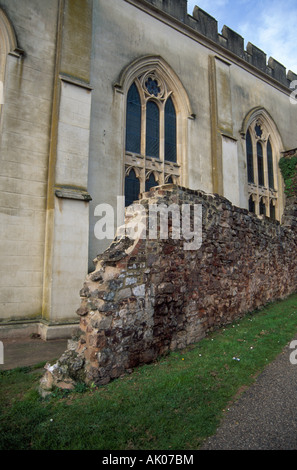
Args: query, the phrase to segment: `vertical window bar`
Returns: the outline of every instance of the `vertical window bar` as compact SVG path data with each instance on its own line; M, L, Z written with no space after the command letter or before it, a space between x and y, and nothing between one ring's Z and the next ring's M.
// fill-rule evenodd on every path
M165 160L173 162L176 162L176 114L173 102L170 96L166 103L165 108Z
M148 101L146 109L146 155L152 157L159 158L159 145L160 139L159 134L160 132L159 128L160 124L159 119L159 109L156 103L152 101Z
M128 92L127 100L126 123L126 150L135 153L140 153L141 131L141 108L140 97L135 83L133 83L130 88Z

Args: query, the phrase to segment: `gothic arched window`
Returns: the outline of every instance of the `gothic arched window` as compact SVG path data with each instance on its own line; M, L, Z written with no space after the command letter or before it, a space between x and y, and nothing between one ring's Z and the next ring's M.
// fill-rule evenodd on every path
M150 187L171 182L180 185L181 173L181 164L186 165L185 153L187 148L185 119L192 118L193 114L186 114L190 109L187 96L180 82L173 72L169 67L167 72L165 63L158 58L149 58L147 69L143 59L139 61L140 66L132 74L128 67L127 72L126 98L125 147L125 171L127 175L134 167L140 186L139 192L143 193ZM125 184L126 206L131 199L127 193L130 189L129 179L125 177Z
M254 196L250 195L249 200L249 211L253 213L255 213L255 203L253 199L253 197Z
M151 188L157 185L157 182L153 173L151 173L148 179L146 179L145 187L145 191L149 191L150 189Z
M249 131L247 132L246 141L246 148L247 162L247 166L248 182L250 183L254 183L254 173L253 154L252 141L251 136Z
M257 160L258 178L258 182L259 186L264 186L264 168L263 155L263 151L262 144L259 142L257 142Z
M125 181L125 206L127 206L131 204L139 198L140 188L140 184L139 180L136 175L135 171L132 168L127 176L126 174Z
M266 215L266 207L265 202L263 196L260 200L259 205L259 211L260 215Z
M141 105L139 93L134 82L130 87L127 98L126 123L126 150L131 152L140 153L141 133Z
M268 180L269 188L274 189L274 177L273 158L272 148L271 146L270 139L268 139L267 146L267 157L268 175Z
M176 113L174 105L170 96L166 102L165 109L165 160L173 162L176 162Z
M146 156L150 156L152 157L159 158L160 136L160 116L158 105L153 101L148 101L146 108Z
M265 215L273 219L280 218L280 212L278 206L278 193L275 184L277 181L277 176L274 169L278 166L274 162L273 140L271 137L271 130L268 124L262 116L251 122L246 132L246 156L247 170L248 192L248 205L249 211L261 215Z

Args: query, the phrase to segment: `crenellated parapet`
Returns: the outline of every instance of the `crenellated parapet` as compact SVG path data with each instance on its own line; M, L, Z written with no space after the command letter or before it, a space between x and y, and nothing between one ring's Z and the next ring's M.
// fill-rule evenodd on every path
M216 19L197 6L195 6L192 15L187 14L187 0L139 0L143 3L148 3L170 15L181 22L232 53L283 85L289 88L292 81L297 79L297 74L289 70L287 73L286 67L270 56L267 62L267 55L260 49L248 41L246 49L244 49L244 38L224 24L221 33L218 32L218 23Z

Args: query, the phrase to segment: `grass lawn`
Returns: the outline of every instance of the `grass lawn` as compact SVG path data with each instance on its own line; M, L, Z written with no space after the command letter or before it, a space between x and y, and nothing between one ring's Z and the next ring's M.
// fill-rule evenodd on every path
M213 333L198 343L184 350L171 353L152 364L136 368L134 372L99 388L87 388L80 383L74 392L62 393L59 389L44 400L37 391L40 378L44 372L40 364L33 367L0 372L0 449L85 450L89 449L104 450L197 450L204 439L214 433L222 418L225 410L240 392L253 383L258 373L281 352L283 347L297 335L297 293L283 301L274 303L259 311L246 315L243 319Z

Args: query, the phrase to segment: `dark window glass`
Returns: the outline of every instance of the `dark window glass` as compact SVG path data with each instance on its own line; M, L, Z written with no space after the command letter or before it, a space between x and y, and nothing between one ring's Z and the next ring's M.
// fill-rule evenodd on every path
M273 220L275 220L275 207L272 202L271 200L270 205L270 218Z
M139 198L140 188L140 184L139 180L136 176L135 171L132 169L126 177L125 180L125 205L126 207L130 205Z
M133 83L130 88L128 93L127 100L126 123L126 150L132 152L136 153L140 153L141 126L141 108L140 97L135 83Z
M173 180L171 176L170 176L167 181L168 185L169 183L173 184Z
M149 191L151 187L157 186L158 183L156 181L153 173L151 173L149 177L150 178L146 180L145 185L145 191Z
M159 109L156 103L152 101L148 101L146 109L146 155L152 157L159 158Z
M258 142L257 145L257 153L258 171L258 183L260 186L264 186L264 172L263 155L263 151L262 146L260 142Z
M246 152L247 164L247 168L248 182L250 183L254 183L254 174L253 157L253 153L251 136L249 130L246 137Z
M271 144L269 139L268 141L267 146L267 156L268 172L269 188L274 189L274 183L273 164L273 157Z
M173 162L176 162L176 114L174 105L170 96L166 103L165 110L165 160Z
M260 126L261 125L256 124L255 129L256 135L261 138L262 136L262 130Z
M261 197L259 204L259 211L260 215L266 215L266 207L264 202L262 198Z
M253 200L252 196L250 196L249 201L249 212L255 213L255 202Z
M158 85L158 84L157 80L154 80L150 77L149 77L145 84L148 92L149 92L150 95L153 95L157 97L160 92L160 88Z

